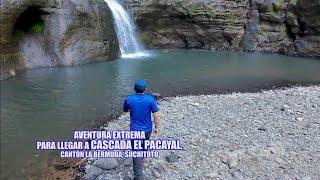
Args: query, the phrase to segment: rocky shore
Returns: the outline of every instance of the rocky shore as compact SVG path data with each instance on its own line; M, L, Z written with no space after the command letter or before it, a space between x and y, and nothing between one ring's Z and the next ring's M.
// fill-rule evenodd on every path
M272 90L255 93L235 93L223 95L207 95L164 98L159 103L162 124L160 134L156 138L164 138L173 137L181 139L184 150L172 152L162 151L158 159L145 159L144 170L147 179L300 179L307 180L320 178L320 86L311 86L309 87L296 87L277 90ZM132 159L120 159L106 158L104 159L89 159L84 167L85 171L83 179L132 179ZM106 124L103 128L107 130L128 129L129 116L125 115L112 122Z

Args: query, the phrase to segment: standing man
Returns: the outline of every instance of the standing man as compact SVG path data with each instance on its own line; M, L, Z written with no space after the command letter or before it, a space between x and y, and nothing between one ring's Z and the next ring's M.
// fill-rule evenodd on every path
M146 87L146 82L143 80L136 80L134 87L136 93L128 96L125 100L123 108L123 112L130 112L130 131L145 131L146 141L150 138L152 131L152 126L151 113L153 114L155 125L154 133L156 136L160 127L160 116L159 116L157 104L153 96L144 94ZM142 167L142 162L143 158L133 158L133 168L134 172L135 180L141 180L143 176Z

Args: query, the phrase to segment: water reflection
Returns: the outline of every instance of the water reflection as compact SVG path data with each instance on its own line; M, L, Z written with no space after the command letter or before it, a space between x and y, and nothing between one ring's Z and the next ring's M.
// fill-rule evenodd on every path
M151 52L158 55L148 58L132 59L128 60L122 59L111 62L98 63L75 67L63 68L39 69L31 70L7 81L1 81L1 173L1 178L14 179L20 179L24 176L21 170L30 159L35 162L42 158L46 158L46 154L35 155L39 154L34 148L34 141L41 139L64 139L72 137L72 130L86 127L96 121L103 121L105 117L113 115L120 110L123 99L126 95L132 92L132 86L135 80L143 78L148 81L150 91L158 92L164 95L172 95L206 93L225 91L242 91L257 88L268 87L285 83L297 84L297 83L320 84L320 61L307 59L272 55L222 53L202 51L167 51Z

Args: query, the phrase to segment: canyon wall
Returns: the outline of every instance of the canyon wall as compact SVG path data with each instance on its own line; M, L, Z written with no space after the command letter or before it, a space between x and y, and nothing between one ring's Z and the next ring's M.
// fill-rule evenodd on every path
M320 0L315 0L121 0L132 11L140 37L145 45L149 48L192 48L212 50L226 50L275 53L288 55L320 58ZM102 0L0 0L0 52L1 80L13 75L18 71L38 67L67 66L114 59L118 56L119 49L111 13L106 3ZM33 19L38 19L38 23ZM36 23L30 24L24 22Z
M119 51L111 13L106 3L102 0L94 1L90 0L1 0L0 15L0 52L1 74L1 80L13 75L18 71L30 68L60 66L67 66L106 60L111 60L117 57Z
M313 57L320 58L320 0L124 0L130 10L132 10L143 41L149 48L194 48L216 50L235 50L254 51L292 55Z

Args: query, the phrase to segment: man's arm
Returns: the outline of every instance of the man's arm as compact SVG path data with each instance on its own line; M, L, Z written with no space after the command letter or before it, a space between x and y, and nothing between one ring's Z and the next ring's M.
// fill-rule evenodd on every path
M126 98L123 105L123 113L126 113L130 111L130 109Z
M160 116L159 112L157 112L153 113L153 114L155 125L154 134L157 135L160 127Z
M151 111L153 114L155 125L154 134L157 135L160 127L160 114L159 114L157 105L156 101L152 98L151 107Z

